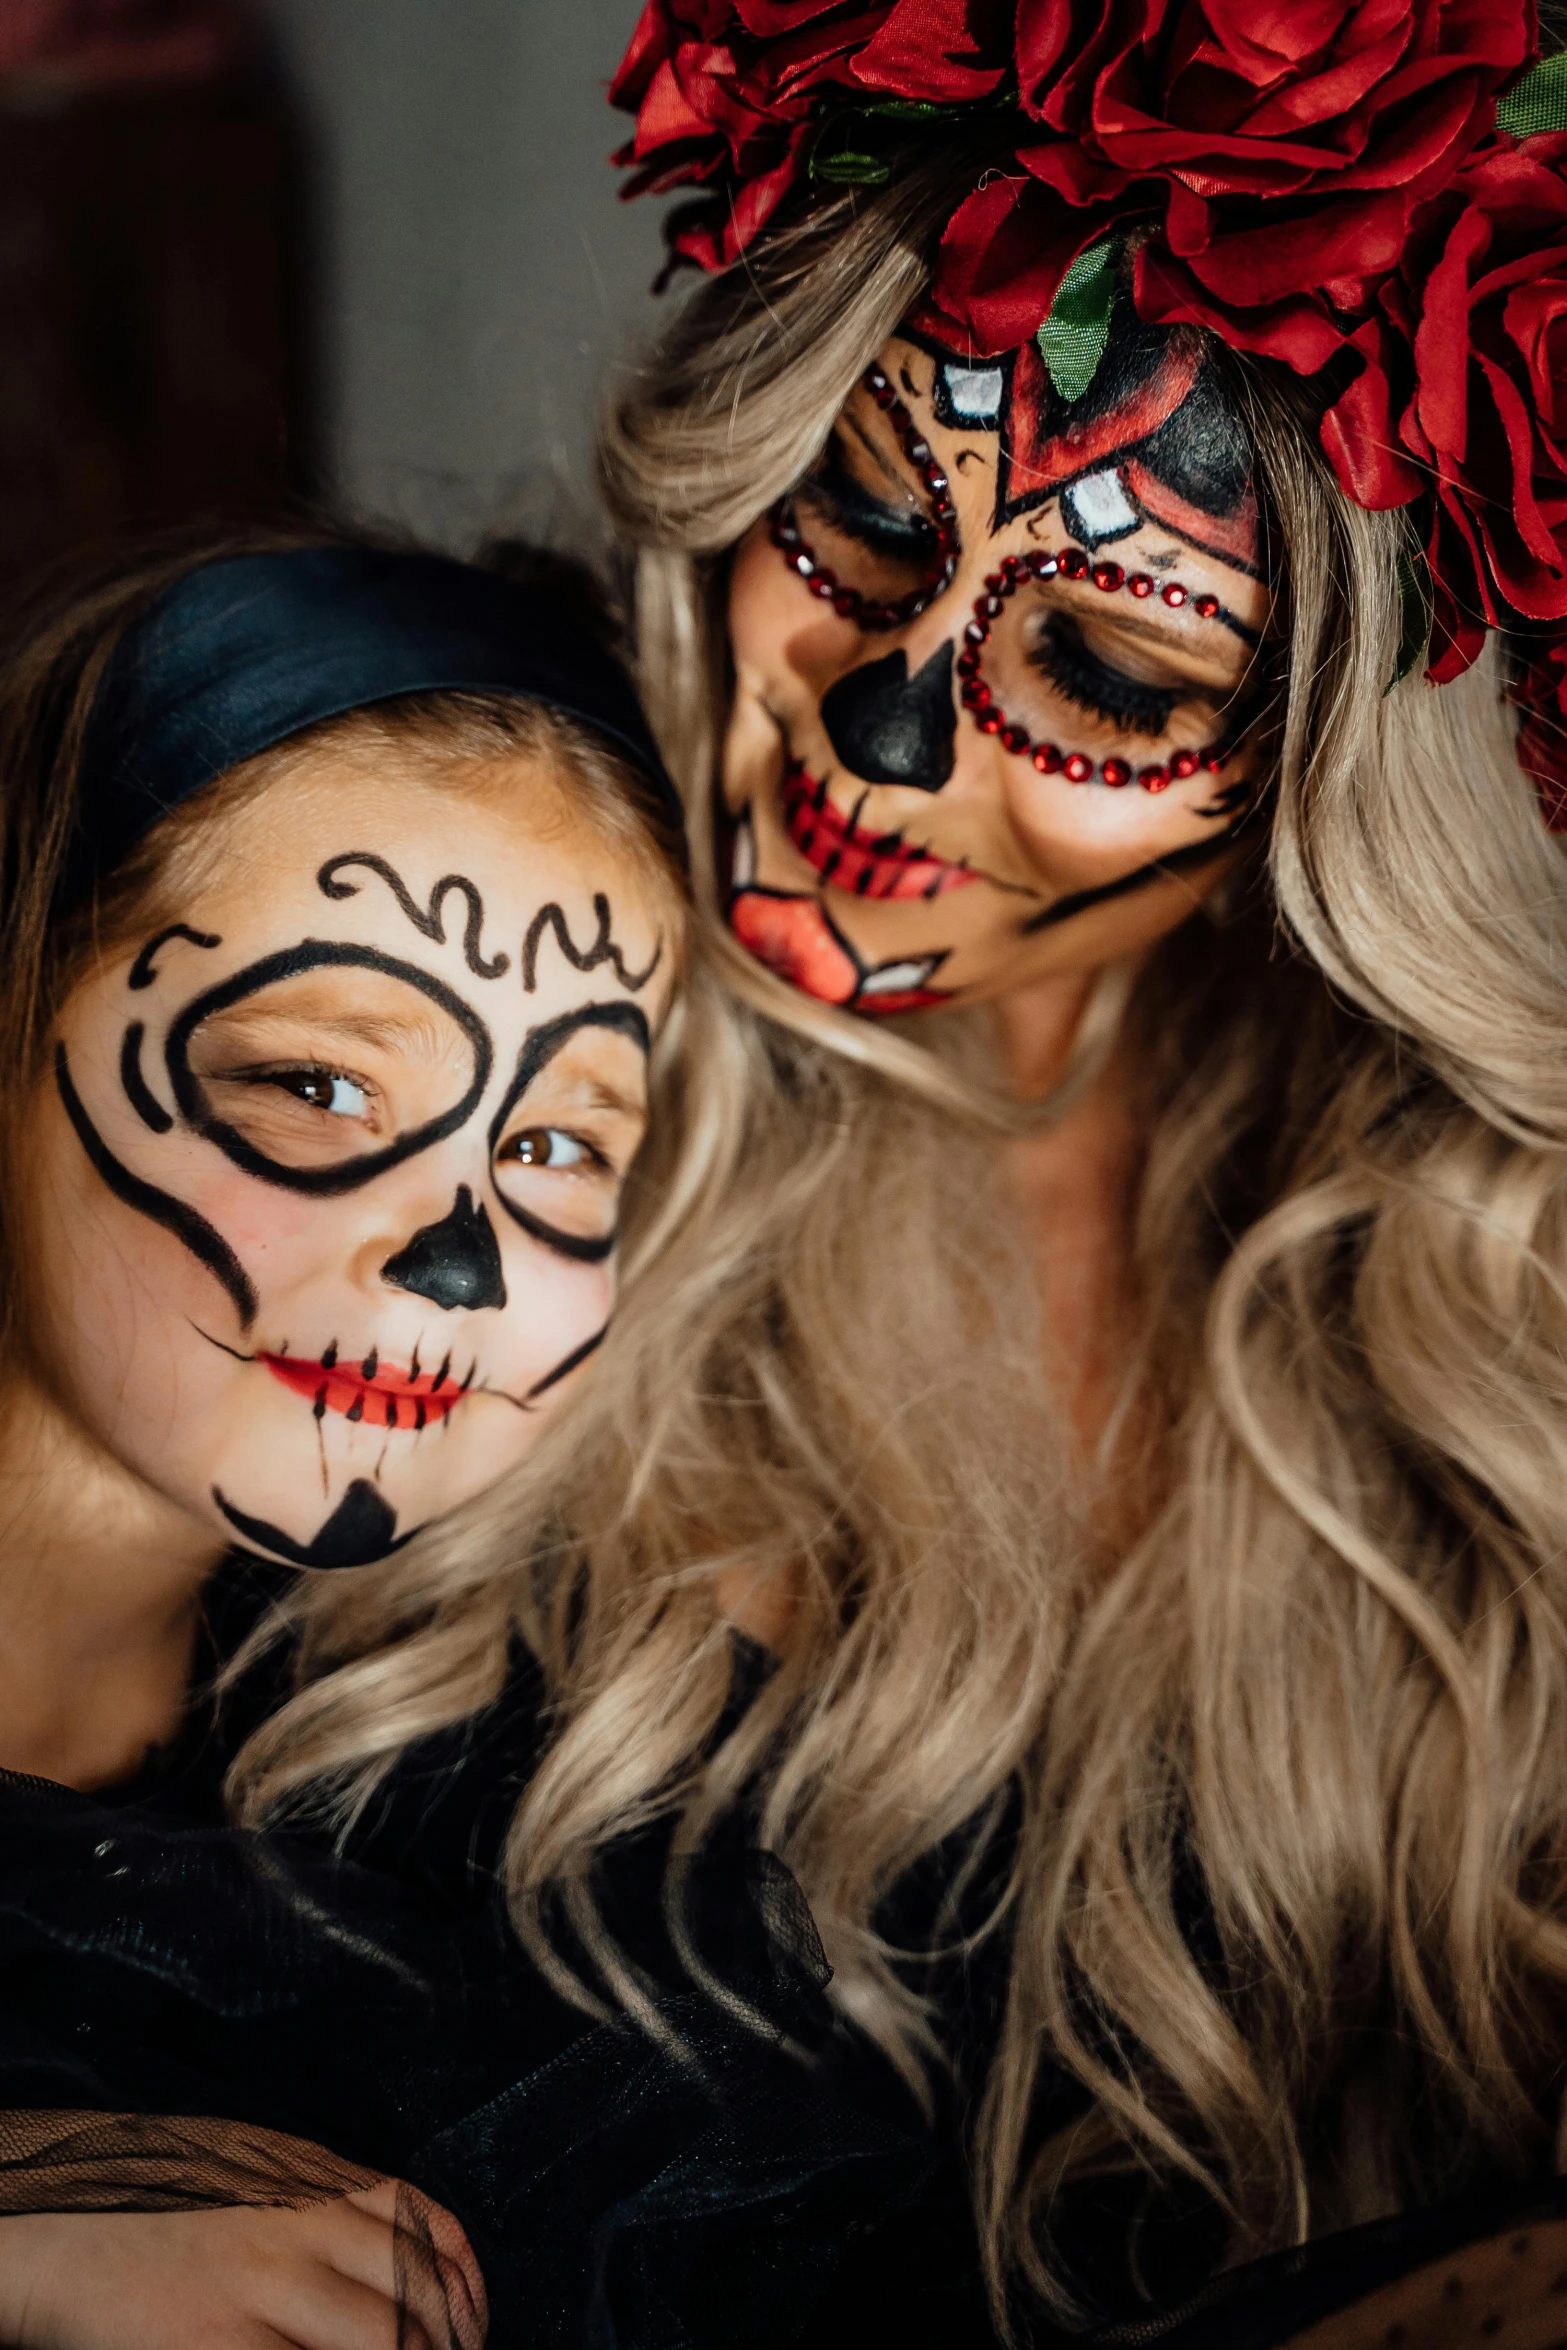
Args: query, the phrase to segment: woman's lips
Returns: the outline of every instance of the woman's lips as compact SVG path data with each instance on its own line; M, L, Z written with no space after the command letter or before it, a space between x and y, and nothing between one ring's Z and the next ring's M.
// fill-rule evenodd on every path
M814 779L799 760L791 760L786 769L781 792L781 813L790 841L826 884L859 896L885 900L931 900L984 878L963 865L954 865L908 845L901 833L879 835L842 814L829 800L826 782Z
M460 1382L451 1376L449 1358L435 1373L382 1366L374 1353L357 1364L305 1360L263 1353L256 1358L286 1387L311 1399L317 1420L330 1410L355 1423L367 1421L371 1426L416 1431L445 1419L470 1391L475 1365Z

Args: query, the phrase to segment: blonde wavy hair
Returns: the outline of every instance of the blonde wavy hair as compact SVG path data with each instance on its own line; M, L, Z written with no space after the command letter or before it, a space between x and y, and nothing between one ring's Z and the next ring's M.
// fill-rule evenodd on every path
M723 606L727 550L815 456L852 385L918 296L952 168L932 158L877 197L836 200L697 298L617 400L604 443L611 506L639 559L636 621L645 694L689 801L709 954L729 984L727 1011L697 982L701 1053L675 1053L616 1329L558 1440L512 1485L362 1578L332 1578L308 1606L306 1686L239 1759L234 1795L247 1817L308 1796L349 1807L400 1743L494 1694L513 1626L544 1662L556 1730L508 1846L513 1907L532 1950L572 1995L646 2008L642 1987L594 1924L593 1860L621 1830L668 1813L682 1854L742 1798L804 1887L836 1971L835 1997L915 2081L936 2052L934 2025L885 1931L885 1896L914 1859L967 1824L970 1861L1013 1792L1002 1892L978 1925L1006 1936L1007 2014L975 2126L976 2198L999 2308L1012 2273L1063 2297L1050 2205L1062 2177L1117 2161L1200 2186L1223 2213L1232 2258L1437 2193L1473 2170L1560 2166L1567 1973L1567 892L1515 752L1498 651L1452 686L1388 685L1400 636L1401 520L1346 503L1287 387L1236 361L1280 564L1287 685L1251 888L1224 926L1191 922L1156 949L1119 1017L1137 1044L1149 1136L1135 1230L1141 1325L1121 1428L1150 1424L1138 1531L1109 1556L1049 1403L1027 1253L1005 1197L997 1138L1027 1121L968 1075L984 1039L971 1014L925 1015L894 1033L809 1004L739 953L718 923L709 816L727 695ZM740 1724L719 1734L732 1679L724 1570L743 1571L781 1599L780 1665ZM1029 2125L1044 2066L1077 2076L1090 2118L1040 2148ZM553 1930L563 1909L598 1980L564 1965ZM956 1867L946 1934L973 1932Z

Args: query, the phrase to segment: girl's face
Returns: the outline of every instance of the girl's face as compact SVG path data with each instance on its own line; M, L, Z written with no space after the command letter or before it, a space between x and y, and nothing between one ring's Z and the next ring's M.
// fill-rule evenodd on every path
M1260 697L1254 661L1270 617L1247 440L1220 378L1192 338L1142 326L1122 303L1100 368L1080 398L1060 398L1032 342L998 361L974 362L906 329L846 405L822 460L791 500L752 530L735 556L730 611L738 690L725 752L724 793L733 828L730 922L748 949L810 995L872 1015L989 997L1134 953L1185 918L1221 878L1266 769L1252 726Z
M143 1480L228 1541L302 1567L355 1566L384 1556L519 1462L604 1332L613 1297L618 1197L645 1128L647 1051L665 1007L672 957L648 883L571 815L556 784L521 757L497 760L479 789L441 784L406 754L321 749L214 824L211 859L168 924L100 967L66 1004L36 1112L32 1236L34 1314L52 1384L88 1433Z

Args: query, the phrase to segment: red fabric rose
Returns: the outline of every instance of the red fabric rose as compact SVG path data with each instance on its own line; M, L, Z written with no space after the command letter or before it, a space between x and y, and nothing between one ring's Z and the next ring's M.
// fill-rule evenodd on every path
M675 248L707 269L724 266L746 248L800 176L823 94L833 91L841 102L871 104L888 97L949 105L988 95L997 88L1011 59L1012 0L872 0L869 5L833 0L649 0L609 94L613 103L638 115L634 137L615 159L636 167L626 195L692 183L712 187L724 207L715 220L679 230Z
M1567 832L1567 645L1559 644L1541 651L1533 663L1526 668L1513 689L1513 698L1524 713L1517 746L1520 763L1537 788L1548 829L1556 833Z

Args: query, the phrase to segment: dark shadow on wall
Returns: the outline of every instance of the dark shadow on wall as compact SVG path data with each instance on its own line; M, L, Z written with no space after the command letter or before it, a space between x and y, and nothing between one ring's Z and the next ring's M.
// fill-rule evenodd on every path
M62 1L56 46L43 31L28 56L9 55L0 29L0 591L16 587L40 566L140 526L269 519L297 504L312 472L309 387L301 331L299 140L261 45L221 0L110 0L108 29L84 52L71 30L80 13Z

